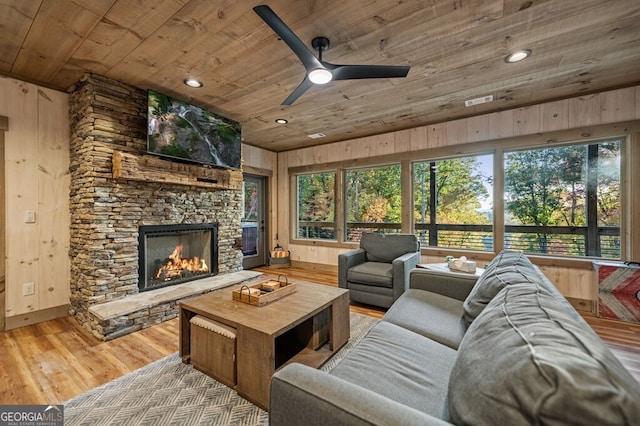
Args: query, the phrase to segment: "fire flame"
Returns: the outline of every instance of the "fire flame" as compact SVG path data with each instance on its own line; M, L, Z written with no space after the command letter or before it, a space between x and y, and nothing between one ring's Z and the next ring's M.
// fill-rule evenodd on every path
M208 272L208 267L205 260L195 256L191 259L183 258L182 253L183 246L179 243L174 249L172 253L169 257L169 261L157 271L155 278L160 279L169 280L177 277L178 278L183 275L184 271L201 272Z

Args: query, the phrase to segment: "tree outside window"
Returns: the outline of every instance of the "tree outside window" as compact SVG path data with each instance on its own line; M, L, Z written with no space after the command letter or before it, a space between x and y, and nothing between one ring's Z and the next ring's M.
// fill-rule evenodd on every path
M504 164L505 176L505 248L521 250L531 253L578 256L588 256L620 259L620 215L621 201L620 178L620 140L614 140L584 145L577 145L509 152L505 154Z
M489 251L493 249L492 207L491 203L493 159L493 155L481 155L434 161L429 161L414 163L413 170L414 220L416 234L420 240L422 246L432 246L452 248Z
M297 176L297 238L336 240L335 207L335 172L318 173L306 174Z
M346 174L345 189L345 202L347 231L346 240L351 241L359 241L363 232L395 233L401 231L401 169L399 164L380 167L347 170Z
M536 254L621 259L621 164L622 138L613 138L593 142L504 151L502 164L497 164L494 171L494 154L470 155L445 159L419 161L412 164L412 186L403 190L413 192L413 225L422 247L432 247L491 252L502 248ZM402 207L401 165L395 164L345 170L341 201L335 198L337 171L312 173L297 175L297 238L358 242L363 232L395 233L402 230ZM504 210L493 211L494 178L503 181ZM504 226L504 241L495 241L494 222ZM338 223L344 224L344 234L337 235ZM252 200L250 194L245 193L246 201Z

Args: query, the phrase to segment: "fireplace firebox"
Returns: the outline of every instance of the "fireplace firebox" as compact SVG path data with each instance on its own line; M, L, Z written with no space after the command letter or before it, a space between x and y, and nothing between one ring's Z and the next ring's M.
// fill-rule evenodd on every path
M139 290L144 291L181 283L218 274L217 236L218 224L203 224L157 225L139 226Z

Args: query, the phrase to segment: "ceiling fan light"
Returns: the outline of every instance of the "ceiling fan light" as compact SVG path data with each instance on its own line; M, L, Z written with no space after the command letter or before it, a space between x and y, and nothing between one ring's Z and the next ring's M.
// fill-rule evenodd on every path
M309 72L308 77L311 82L315 84L325 84L331 81L333 77L331 71L324 69L316 69Z

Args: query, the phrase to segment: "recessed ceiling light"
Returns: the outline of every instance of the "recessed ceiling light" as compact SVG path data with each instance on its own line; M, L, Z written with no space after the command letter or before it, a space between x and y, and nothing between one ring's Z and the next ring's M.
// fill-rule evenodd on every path
M197 80L192 78L188 78L183 81L185 85L186 85L193 88L201 88L203 85L203 83Z
M505 62L510 63L515 63L523 60L527 58L531 55L532 51L530 50L522 50L513 53L509 55L505 58Z
M287 124L288 122L288 120L280 118L279 118L274 121L278 124Z

